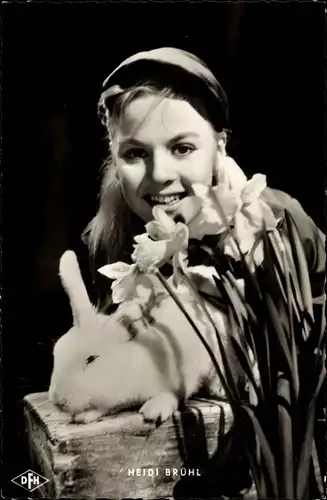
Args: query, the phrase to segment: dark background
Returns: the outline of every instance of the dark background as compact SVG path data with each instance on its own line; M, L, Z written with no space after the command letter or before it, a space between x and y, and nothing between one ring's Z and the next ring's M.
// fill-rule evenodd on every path
M71 319L68 303L57 276L58 258L68 247L77 251L84 271L88 268L86 250L80 240L80 234L95 213L100 182L99 170L106 153L105 132L95 114L102 81L126 57L137 51L163 46L176 46L193 52L205 60L226 89L230 99L232 138L229 150L248 175L258 172L266 173L269 185L286 191L298 199L320 227L324 230L325 103L324 4L289 2L222 4L215 3L135 4L123 3L56 4L2 4L2 289L3 299L2 336L3 474L2 491L5 496L24 496L24 492L10 483L11 479L30 467L25 451L24 428L22 424L22 399L26 393L46 390L52 367L51 352L54 340L69 328Z

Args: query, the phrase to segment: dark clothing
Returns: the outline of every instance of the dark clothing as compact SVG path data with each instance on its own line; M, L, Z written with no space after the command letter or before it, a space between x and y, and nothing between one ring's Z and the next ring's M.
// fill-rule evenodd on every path
M301 205L298 201L282 191L266 188L261 196L269 205L277 218L282 217L281 224L285 224L285 209L289 212L297 228L307 259L313 299L315 304L323 304L325 293L325 263L326 259L325 252L325 236L303 209Z

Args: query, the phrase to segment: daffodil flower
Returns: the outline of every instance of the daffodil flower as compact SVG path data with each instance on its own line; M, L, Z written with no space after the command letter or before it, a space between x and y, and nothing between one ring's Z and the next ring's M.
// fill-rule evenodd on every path
M111 286L113 303L118 304L125 302L131 301L137 298L143 301L148 300L153 288L152 284L148 277L141 273L140 272L136 264L129 264L122 262L117 262L117 263L106 265L98 269L99 272L110 279L114 280Z
M266 175L256 174L249 180L242 178L235 188L221 177L219 185L210 188L200 184L194 184L193 188L196 199L201 201L202 208L189 224L190 237L200 239L209 234L220 234L226 231L227 235L224 240L224 252L239 261L240 257L238 245L242 253L247 254L257 266L263 259L263 245L259 238L263 230L272 230L276 228L277 222L270 207L260 196L266 185Z
M240 260L240 256L239 249L243 255L251 255L257 264L262 263L261 254L263 259L263 248L260 246L259 241L260 232L249 220L242 212L238 212L234 218L234 226L226 236L224 239L224 253L231 256L236 260Z
M245 217L249 220L251 224L257 228L271 230L276 228L277 221L271 209L267 203L259 197L266 187L266 176L262 174L255 174L251 179L247 181L244 187L241 191L242 211Z
M170 260L173 255L179 252L186 252L188 244L189 231L186 225L180 222L175 223L163 210L158 207L154 207L153 212L155 220L148 223L145 227L147 232L141 235L135 237L134 251L132 255L132 260L142 272L150 272L160 267L165 263Z
M247 256L246 260L251 264L260 265L264 258L263 249L263 243L261 240L261 236L263 229L268 231L276 229L277 221L272 211L266 202L259 197L266 186L266 177L261 174L256 174L251 179L246 182L244 186L240 191L240 202L239 207L233 218L233 226L224 241L224 252L237 260L241 258L235 240L236 240L242 253Z
M221 184L211 188L197 183L192 186L196 199L200 201L202 206L199 212L188 225L190 237L201 240L206 235L220 234L225 231L236 212L241 208L241 201L236 192L228 188L227 184Z
M180 222L176 223L159 207L154 207L153 214L155 219L146 225L147 232L135 237L134 251L132 255L132 264L121 262L104 266L97 270L102 274L111 279L114 280L111 286L112 292L112 298L114 303L120 303L132 300L136 298L147 300L149 299L149 290L153 291L153 283L148 275L154 272L175 255L182 253L185 258L188 244L188 230L186 226Z
M238 177L236 185L220 176L218 186L210 187L199 184L193 184L194 196L192 200L195 215L187 225L173 220L160 207L154 207L153 212L154 220L145 225L146 233L136 236L132 258L132 265L120 262L102 267L98 271L114 281L111 286L113 302L118 303L129 301L138 298L148 297L153 290L153 284L148 275L153 273L165 263L172 260L173 268L173 280L175 287L182 285L182 275L186 272L187 264L187 250L189 237L201 240L206 235L225 233L224 242L224 252L239 261L240 257L240 251L252 265L259 265L263 259L263 244L261 237L263 229L272 230L276 228L277 222L270 207L259 197L266 186L266 177L261 174L256 174L248 181L244 175Z

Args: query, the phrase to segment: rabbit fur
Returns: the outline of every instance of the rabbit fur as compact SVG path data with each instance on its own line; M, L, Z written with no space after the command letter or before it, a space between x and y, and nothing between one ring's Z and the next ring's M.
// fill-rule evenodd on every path
M82 278L76 254L68 249L61 258L59 269L62 284L69 298L73 316L73 327L56 342L53 353L54 362L49 391L49 399L63 410L70 413L74 422L89 422L119 411L138 408L146 421L162 422L171 416L180 404L203 388L209 395L225 398L223 389L207 351L188 321L168 293L159 293L157 302L152 309L150 320L146 320L137 301L122 306L112 315L108 316L97 311L90 301ZM183 303L220 363L215 331L194 299L184 297ZM227 323L223 313L212 307L211 313L225 344ZM129 325L133 325L135 335L131 335ZM158 281L155 286L164 290Z

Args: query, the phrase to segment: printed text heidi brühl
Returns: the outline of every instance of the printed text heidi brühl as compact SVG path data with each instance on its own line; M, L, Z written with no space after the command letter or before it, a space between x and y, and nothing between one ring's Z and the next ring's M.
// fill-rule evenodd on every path
M130 468L126 470L128 476L134 476L138 477L143 476L157 476L161 475L177 477L178 476L201 476L200 469L176 468L166 468L162 469L156 468Z

